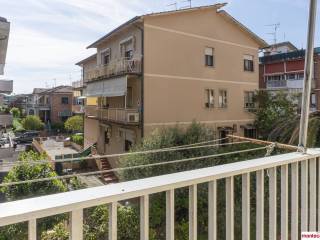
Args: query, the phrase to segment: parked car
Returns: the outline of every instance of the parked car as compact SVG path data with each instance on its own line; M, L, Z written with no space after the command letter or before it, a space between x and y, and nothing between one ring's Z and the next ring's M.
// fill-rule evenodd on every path
M37 131L28 131L26 132L25 132L19 136L14 139L15 142L19 144L22 143L30 143L34 140L32 139L39 136L39 132Z

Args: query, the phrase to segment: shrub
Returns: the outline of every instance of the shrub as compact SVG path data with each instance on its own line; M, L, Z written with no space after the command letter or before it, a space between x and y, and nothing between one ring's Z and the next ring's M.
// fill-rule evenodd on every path
M41 239L44 240L68 240L69 238L69 233L66 228L62 221L61 222L54 226L53 229L42 233L41 235Z
M83 116L77 116L79 115L68 118L67 120L64 124L65 129L72 132L83 132Z
M30 115L28 116L22 120L22 126L27 130L43 130L44 126L44 124L40 119L38 116Z
M11 108L10 112L13 116L15 118L19 118L21 116L21 112L20 112L19 108L14 107L12 108Z
M74 135L71 137L71 141L77 144L82 146L84 142L84 137L81 135Z

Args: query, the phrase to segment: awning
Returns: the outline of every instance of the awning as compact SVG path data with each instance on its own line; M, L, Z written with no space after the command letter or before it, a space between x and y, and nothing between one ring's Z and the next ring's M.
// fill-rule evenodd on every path
M86 93L85 93L87 97L111 97L122 96L126 95L127 87L127 76L122 76L124 77L120 77L99 81L93 82L87 84Z

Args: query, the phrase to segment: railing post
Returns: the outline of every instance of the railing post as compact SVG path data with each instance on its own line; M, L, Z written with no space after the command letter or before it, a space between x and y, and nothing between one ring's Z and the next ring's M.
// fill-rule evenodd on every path
M217 184L216 180L209 182L208 187L208 239L211 240L216 240L217 238L217 214L216 210L217 204L217 197L216 192L217 194L216 188L217 190Z
M75 210L71 212L71 239L74 240L82 240L83 238L83 210L81 209L77 210Z
M275 167L273 168L268 169L269 175L269 240L276 240L277 238L277 168Z
M37 223L36 219L31 219L33 220L29 220L28 223L28 240L36 240L37 238Z
M309 175L310 181L309 180L310 185L310 189L309 194L310 192L310 196L309 219L309 231L315 232L316 231L317 217L317 203L316 205L317 198L317 194L316 181L317 177L316 172L316 159L314 158L309 160L309 165L310 171Z
M117 240L117 202L113 202L109 204L109 240Z
M288 239L288 165L284 165L282 166L281 167L281 239Z
M173 189L171 190L166 191L166 240L174 240L174 201L174 191Z
M149 240L149 196L147 195L140 197L140 240Z
M242 239L250 240L250 173L247 173L242 175Z
M291 240L297 240L299 239L298 232L299 212L298 214L299 204L299 164L300 163L296 162L291 164Z
M306 160L301 162L301 231L308 231L308 160Z
M264 240L264 170L260 170L256 172L256 195L257 193L256 200L256 240Z
M226 178L226 239L229 240L233 240L234 238L234 181L233 177L230 177Z
M196 240L197 238L197 185L193 185L189 187L189 240Z

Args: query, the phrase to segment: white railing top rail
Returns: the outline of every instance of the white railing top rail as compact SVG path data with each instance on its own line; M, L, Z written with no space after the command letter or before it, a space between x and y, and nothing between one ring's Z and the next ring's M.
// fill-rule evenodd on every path
M4 203L0 204L0 226L12 224L63 213L108 203L120 201L155 193L162 192L174 189L207 182L214 180L221 179L242 174L275 167L318 157L320 156L320 149L309 149L306 154L298 152L291 153L261 158L200 169L190 171L187 173L183 172L165 175L132 181L97 187L69 192L50 195L23 200Z

